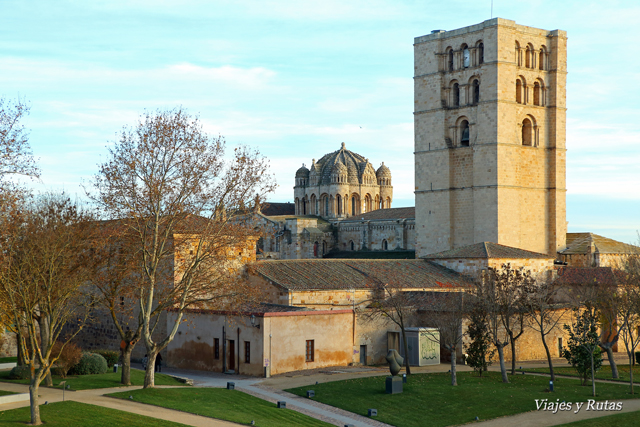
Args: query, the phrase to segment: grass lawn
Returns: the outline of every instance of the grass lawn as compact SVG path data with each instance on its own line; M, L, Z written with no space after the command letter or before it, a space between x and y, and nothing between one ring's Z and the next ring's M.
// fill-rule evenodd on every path
M591 388L580 386L579 381L565 378L556 379L554 393L547 392L548 381L546 377L523 375L510 376L510 384L501 384L499 372L488 372L481 378L470 372L462 372L457 375L459 385L455 387L450 386L450 373L415 374L411 375L402 394L391 395L385 394L385 377L372 377L326 383L295 388L286 391L302 396L306 396L306 390L315 389L315 400L365 416L369 408L378 409L378 421L402 427L414 427L424 426L427 419L430 426L444 426L468 423L474 421L476 416L483 420L535 410L536 406L535 399L550 399L571 402L583 402L590 398ZM617 400L631 398L625 385L598 383L596 400Z
M0 396L3 396L15 394L17 393L11 392L0 390Z
M629 383L629 364L625 365L617 365L619 375L619 379L613 379L612 377L610 365L603 365L596 373L596 379L602 379L625 382ZM576 370L572 367L562 366L564 367L554 367L554 373L558 375L574 376L578 377ZM545 368L527 368L522 370L526 372L533 372L549 374L549 370L546 366ZM640 383L640 365L633 366L634 383Z
M17 357L0 357L0 364L9 363L17 363Z
M605 416L588 420L579 421L562 425L558 427L566 426L567 427L635 427L640 425L640 412L627 412L629 413L624 413Z
M41 420L48 427L112 427L117 426L140 427L152 426L156 427L184 427L185 425L107 408L70 401L53 403L48 405L40 405ZM8 410L0 412L0 426L23 426L30 421L30 407L24 407L18 409Z
M151 389L130 391L111 394L109 396L127 399L132 395L134 401L178 410L204 416L250 425L251 421L255 419L255 425L266 427L293 427L302 426L315 427L327 426L331 425L289 409L278 409L275 404L265 401L239 391L216 388L189 388L187 389Z
M58 386L61 381L67 381L66 385L70 385L70 389L77 390L96 389L103 388L120 387L121 373L107 372L109 373L95 375L69 376L64 380L58 376L53 377L54 386ZM186 384L182 383L170 376L158 373L155 373L155 385L165 385L186 386ZM144 371L133 369L131 371L131 379L132 385L143 385L144 381ZM8 379L9 371L0 371L0 381L24 384L29 384L29 380L12 380Z

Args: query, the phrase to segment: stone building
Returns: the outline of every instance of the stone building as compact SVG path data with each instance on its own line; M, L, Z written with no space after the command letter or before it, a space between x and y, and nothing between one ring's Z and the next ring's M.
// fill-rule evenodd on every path
M559 30L550 31L519 25L513 21L496 18L478 24L451 31L434 30L430 35L415 38L414 49L416 226L418 230L416 253L420 256L486 241L552 255L565 247L566 225L565 189L566 65L566 32Z
M595 234L594 233L567 233L567 240L566 247L558 252L559 258L568 265L576 267L620 267L626 256L636 253L640 253L640 247L627 244Z
M254 214L254 222L267 232L258 246L258 259L296 259L323 258L332 252L349 251L389 251L394 250L413 251L415 247L415 208L392 208L393 192L391 170L383 163L376 171L366 157L346 149L344 142L339 150L325 155L317 162L313 158L310 170L303 166L296 171L293 203L267 203L261 212Z
M320 216L326 219L341 218L346 218L379 209L391 208L393 193L390 169L382 163L376 171L368 159L347 149L343 141L340 150L324 155L317 163L314 158L308 170L304 164L297 171L295 177L294 195L296 215L313 215Z

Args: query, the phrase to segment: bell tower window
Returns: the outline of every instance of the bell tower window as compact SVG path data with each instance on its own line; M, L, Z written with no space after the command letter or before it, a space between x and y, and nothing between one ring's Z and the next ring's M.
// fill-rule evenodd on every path
M464 120L461 124L461 138L460 142L461 146L469 146L469 139L470 141L469 134L469 125L468 121Z

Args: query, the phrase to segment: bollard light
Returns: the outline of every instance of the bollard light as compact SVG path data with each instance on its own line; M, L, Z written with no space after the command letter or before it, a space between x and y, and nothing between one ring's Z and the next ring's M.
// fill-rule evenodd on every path
M549 381L549 388L550 392L553 392L554 390L554 386L553 381Z

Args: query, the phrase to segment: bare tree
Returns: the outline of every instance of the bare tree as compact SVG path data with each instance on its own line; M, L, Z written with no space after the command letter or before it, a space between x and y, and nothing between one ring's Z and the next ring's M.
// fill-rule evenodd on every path
M31 177L35 177L39 176L39 170L33 157L31 151L28 141L28 135L20 121L29 113L29 106L23 101L19 100L13 101L0 97L0 184L3 184L7 177L11 175L19 175Z
M510 264L504 264L501 269L489 268L483 272L477 281L473 293L475 297L474 302L486 315L487 328L498 354L503 383L509 382L504 358L504 347L510 344L512 353L512 374L516 373L515 368L516 355L515 342L524 332L527 312L524 302L524 290L535 282L530 273L522 268L513 269Z
M39 384L49 373L59 354L52 354L53 343L60 341L60 352L84 325L89 314L91 299L86 297L82 291L87 282L87 260L91 229L88 225L89 215L63 195L49 195L39 199L36 203L15 214L7 237L3 242L3 267L0 278L0 298L14 325L23 332L19 336L18 345L31 373L30 377L31 423L35 425L41 424L38 399ZM73 331L62 337L63 330Z
M399 327L401 332L405 358L404 357L406 374L411 375L409 360L409 354L406 330L421 304L420 298L417 293L403 291L400 285L387 284L383 283L375 283L372 298L369 306L361 314L363 318L371 321L375 321L381 319L388 319Z
M136 295L141 286L140 279L141 275L138 267L135 241L129 230L117 221L103 221L96 227L99 231L99 238L92 249L94 256L92 260L93 273L91 277L91 282L99 292L98 302L102 309L108 312L121 339L121 384L126 385L131 385L131 355L142 334L143 323L138 309Z
M552 332L558 329L560 323L567 311L571 309L571 304L566 300L559 297L559 290L550 279L538 278L524 289L525 295L524 304L527 309L529 322L529 326L538 333L545 350L550 371L551 381L555 381L555 376L549 347L546 341L546 337Z
M621 323L619 332L626 349L629 361L630 385L630 392L634 395L633 380L633 370L634 354L636 349L640 343L640 335L638 331L640 327L640 254L629 254L623 262L622 267L623 276L618 287L618 300L617 311L619 320Z
M463 290L456 292L452 291L446 292L436 292L424 293L422 300L422 306L420 312L425 318L426 324L430 326L438 329L438 335L428 333L427 336L432 341L436 342L450 352L450 362L451 386L457 386L457 350L459 346L461 347L464 334L462 329L463 323L468 311L466 304L465 298L469 296Z
M143 115L134 129L123 129L118 142L110 149L107 162L102 164L94 182L96 193L93 197L107 218L120 221L135 238L135 250L140 276L140 285L135 294L142 325L142 338L149 358L144 383L145 388L154 386L155 356L173 340L186 309L207 303L228 303L251 295L237 273L240 266L234 261L253 238L253 227L234 219L247 212L241 208L250 206L276 187L267 171L269 163L256 152L243 148L235 148L231 160L224 161L225 143L221 137L211 138L203 130L199 120L179 109ZM164 336L153 336L161 314L168 309L174 310L177 315Z

